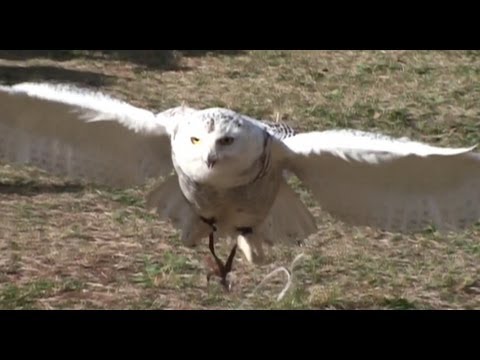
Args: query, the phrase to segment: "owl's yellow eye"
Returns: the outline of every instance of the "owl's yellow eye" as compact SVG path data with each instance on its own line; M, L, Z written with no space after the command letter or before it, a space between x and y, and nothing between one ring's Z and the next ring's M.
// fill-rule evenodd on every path
M191 137L191 140L192 144L198 144L200 141L200 139L195 137Z

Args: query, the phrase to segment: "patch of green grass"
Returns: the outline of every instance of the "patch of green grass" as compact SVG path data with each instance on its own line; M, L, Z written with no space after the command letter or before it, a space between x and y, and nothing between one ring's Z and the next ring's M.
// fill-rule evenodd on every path
M434 67L426 65L422 65L424 66L421 66L414 68L414 72L419 75L428 75L432 73L433 70L434 72Z
M89 241L94 239L91 234L87 232L83 226L79 224L73 223L69 228L65 231L61 238L64 239L76 239L85 240Z
M383 62L372 64L361 64L357 65L357 70L358 74L363 75L376 75L376 76L390 73L391 72L400 71L404 69L401 63L390 61L388 62Z
M390 121L391 125L396 127L403 128L407 128L412 126L413 118L408 109L398 109L389 113L388 117L388 121Z
M386 298L383 303L384 306L389 309L402 310L407 310L416 309L416 307L415 303L408 300L409 299L401 298Z
M288 292L283 299L278 302L271 303L268 307L272 309L285 309L296 310L307 309L316 307L316 304L312 303L309 299L309 294L305 288L298 286Z
M61 286L61 291L67 292L74 291L78 291L84 288L85 288L85 283L82 281L78 279L70 277L70 278L63 279Z
M23 309L34 308L37 299L48 296L53 293L54 283L47 280L40 280L25 285L19 286L12 284L8 284L0 290L0 308L5 309Z
M180 277L181 274L197 270L189 261L187 257L182 255L177 254L171 251L165 251L159 260L154 260L149 256L145 258L142 272L134 276L134 281L146 287L157 287L160 283L164 284L167 283L172 286L177 287L183 286L185 282L188 284L188 280L186 281Z
M464 76L467 77L476 76L480 75L480 67L476 66L473 66L469 64L461 64L456 67L456 71L458 75Z
M229 307L232 305L229 302L225 292L221 287L221 286L217 284L213 282L208 286L206 297L201 300L202 306L223 307Z
M169 302L168 301L165 297L161 297L152 295L148 296L143 297L138 301L133 302L128 305L128 309L133 310L144 310L159 309L163 309L167 307Z
M108 197L114 201L126 206L130 207L131 206L142 206L144 203L144 198L142 194L138 193L138 190L130 189L124 190L113 190L103 193Z

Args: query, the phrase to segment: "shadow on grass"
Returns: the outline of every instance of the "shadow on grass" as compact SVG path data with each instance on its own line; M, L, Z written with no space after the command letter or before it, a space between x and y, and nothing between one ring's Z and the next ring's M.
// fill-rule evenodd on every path
M30 66L26 67L20 66L4 66L0 65L0 79L2 84L9 85L24 82L39 82L43 81L54 82L68 82L83 86L98 87L105 85L114 81L115 77L99 73L81 70L73 70L61 68L53 66Z
M77 184L64 184L60 185L52 184L36 184L28 182L21 183L5 184L0 183L0 194L15 194L25 196L34 196L40 194L49 193L53 194L64 193L76 193L81 192L85 190L85 186Z
M58 62L84 58L85 60L100 59L127 61L137 65L160 70L185 70L189 69L181 65L180 59L182 56L189 57L214 56L235 56L245 54L244 50L0 50L0 59L15 60L17 61L38 58L50 59Z

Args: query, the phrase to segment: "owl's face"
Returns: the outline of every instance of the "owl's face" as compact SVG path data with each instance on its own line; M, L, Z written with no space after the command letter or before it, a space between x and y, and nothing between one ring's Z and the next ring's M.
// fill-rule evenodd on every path
M207 109L189 117L178 128L172 140L172 145L175 150L176 166L180 167L183 172L195 181L199 183L209 184L221 187L227 187L241 185L242 181L251 177L249 170L255 171L254 165L263 152L265 141L265 135L262 129L256 127L232 111L224 109Z

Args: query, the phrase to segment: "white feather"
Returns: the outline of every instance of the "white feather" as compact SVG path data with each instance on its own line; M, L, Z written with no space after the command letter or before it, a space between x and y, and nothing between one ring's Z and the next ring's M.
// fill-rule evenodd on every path
M166 125L169 121L175 123L175 116L165 112L156 117L152 112L141 109L99 93L90 92L63 85L37 84L24 83L10 87L0 86L0 159L19 164L31 164L56 174L103 184L118 186L125 186L142 184L150 177L164 175L172 171L170 143Z
M285 143L294 153L291 157L287 166L310 188L322 208L333 215L351 224L375 226L386 230L403 231L418 231L432 223L440 229L458 229L470 225L478 219L480 212L480 158L476 153L472 153L473 148L441 148L405 139L394 139L381 135L364 132L343 130L305 133L286 139Z
M181 239L185 246L193 246L198 245L202 238L208 236L211 231L211 227L201 220L194 212L189 205L181 191L179 185L177 175L172 175L165 179L155 184L146 196L146 204L148 209L156 209L157 213L161 219L170 220L175 227L181 230Z
M290 245L294 244L300 239L304 239L315 232L317 229L315 219L303 203L298 196L286 182L282 181L275 201L268 216L259 230L267 241L274 243L282 243Z

